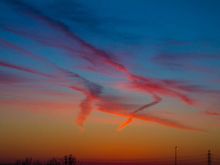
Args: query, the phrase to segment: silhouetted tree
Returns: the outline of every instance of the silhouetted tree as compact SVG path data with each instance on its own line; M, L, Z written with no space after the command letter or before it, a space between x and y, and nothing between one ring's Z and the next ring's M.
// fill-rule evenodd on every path
M64 165L68 165L68 157L66 156L64 156Z
M76 165L76 161L77 162L75 157L71 156L73 155L66 156L68 155L64 156L64 165Z
M41 162L37 160L38 161L34 161L33 164L34 165L42 165L42 163Z
M57 159L53 158L49 160L45 163L43 163L37 160L38 161L33 161L32 158L27 158L23 160L17 160L15 163L15 165L64 165L62 164L67 165L77 165L77 164L79 165L80 164L78 160L77 162L77 159L70 154L71 155L67 155L63 157L65 158L63 160L61 159Z
M22 161L21 160L17 160L15 163L15 165L21 165L22 163Z
M48 165L60 165L60 162L54 158L50 160L49 160L47 164Z
M27 159L23 160L21 164L24 165L32 165L32 158L25 158Z

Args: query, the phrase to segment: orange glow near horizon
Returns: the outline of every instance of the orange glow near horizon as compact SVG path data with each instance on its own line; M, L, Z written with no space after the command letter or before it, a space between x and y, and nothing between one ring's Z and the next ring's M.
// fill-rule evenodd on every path
M212 145L218 143L219 135L217 129L212 129L212 134L217 136L209 136L209 134L205 132L196 132L186 131L158 126L158 124L144 124L140 121L134 120L134 124L130 126L122 131L118 132L117 127L127 118L123 118L112 115L107 117L104 113L94 112L91 117L86 124L83 133L72 121L72 116L69 114L77 115L77 110L73 113L68 109L54 113L48 108L47 115L34 111L23 110L23 108L18 112L13 111L14 107L10 108L4 106L5 111L7 111L1 121L6 129L1 129L1 138L2 140L0 152L2 160L11 160L11 157L18 159L26 157L32 157L36 159L46 159L52 157L61 157L64 155L71 153L79 159L106 160L119 160L163 158L168 158L172 157L173 151L173 146L178 145L181 149L181 154L184 158L185 155L191 155L196 157L197 153L206 153L207 149L211 149L217 153L220 151L218 146ZM105 122L105 117L107 121L116 121L112 123ZM98 118L93 120L96 115ZM99 118L103 120L96 120Z

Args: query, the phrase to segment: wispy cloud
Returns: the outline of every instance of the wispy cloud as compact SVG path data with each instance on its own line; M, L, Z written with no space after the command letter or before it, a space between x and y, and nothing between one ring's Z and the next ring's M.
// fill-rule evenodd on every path
M37 70L27 68L22 66L11 64L7 62L3 61L0 61L0 66L3 67L13 69L24 72L40 76L47 78L51 78L51 75L43 73Z
M3 84L9 84L20 83L24 83L32 80L29 80L31 79L21 76L19 76L15 74L6 72L7 71L0 71L0 83Z
M202 61L219 61L220 59L220 55L216 53L200 53L196 52L188 53L175 53L163 52L156 55L152 58L152 62L153 62L165 68L171 69L179 71L189 71L203 73L219 73L214 69L201 64Z
M145 121L146 122L156 123L161 125L173 128L186 130L195 131L202 131L202 132L205 130L201 129L195 128L188 126L185 125L171 120L165 119L158 117L153 116L144 114L135 114L134 113L133 118ZM126 118L129 118L131 114L121 113L121 111L108 109L110 108L108 107L99 107L99 110L103 112L118 116Z
M159 96L155 95L153 95L154 101L153 101L150 103L144 105L140 107L131 113L129 119L119 127L119 130L122 130L123 129L133 121L133 116L139 112L145 110L143 109L147 109L147 108L157 104L162 100Z
M208 111L206 111L203 113L209 116L220 116L220 112Z

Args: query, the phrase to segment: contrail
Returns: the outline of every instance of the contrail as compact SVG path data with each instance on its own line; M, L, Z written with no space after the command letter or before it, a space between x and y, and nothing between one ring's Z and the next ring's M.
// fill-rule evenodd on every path
M84 78L79 75L68 72L67 74L74 77L77 82L75 83L79 85L77 86L73 85L69 86L69 90L70 89L77 91L81 93L85 96L85 98L80 104L80 111L76 121L79 126L83 126L86 120L92 111L92 107L94 102L95 101L99 100L100 96L101 92L102 94L103 87L100 85L90 81Z
M18 52L27 57L29 57L36 61L38 61L47 65L48 65L53 68L58 70L63 74L66 76L74 79L74 81L80 81L81 84L85 84L83 85L87 88L88 92L84 90L85 91L81 90L81 94L82 93L86 96L85 100L82 101L80 105L81 110L78 118L77 122L81 127L90 113L91 113L92 109L92 102L94 101L95 97L99 92L99 87L95 86L97 85L89 81L77 74L70 71L68 71L52 63L46 59L42 57L38 56L27 50L13 44L7 41L0 39L0 43L1 43L6 47ZM53 76L45 74L35 70L15 65L10 64L5 62L0 62L0 66L5 67L6 67L30 73L39 75L45 77L50 78L54 77ZM78 91L77 88L70 88Z
M118 129L119 131L125 128L126 127L133 121L134 115L141 111L143 111L145 109L157 104L162 100L161 97L157 96L158 95L153 95L154 101L148 104L146 104L140 107L134 111L130 114L128 120L121 125L120 125Z
M36 70L31 69L16 65L12 64L2 61L0 61L0 66L13 69L21 71L28 73L34 74L40 76L47 78L51 78L53 77L52 75L43 73Z
M60 32L67 38L74 42L77 42L83 48L81 49L86 49L92 52L93 57L94 56L102 62L111 66L117 70L121 72L125 72L129 71L122 65L114 61L110 55L110 54L105 51L95 47L88 43L84 40L79 37L72 32L67 25L59 21L45 15L41 12L35 8L27 4L20 1L15 0L13 1L6 1L13 5L13 6L18 7L21 12L27 15L53 29ZM91 59L91 54L81 54L82 57L85 58L92 60L94 64L95 61L92 57Z
M156 123L167 127L179 129L191 131L194 131L205 132L205 130L197 128L192 128L194 127L187 126L178 122L171 120L158 117L148 115L140 114L135 114L134 113L133 118L148 122ZM122 112L108 110L108 107L99 107L98 109L99 111L111 114L122 117L127 118L131 115L130 114L126 114L120 113Z

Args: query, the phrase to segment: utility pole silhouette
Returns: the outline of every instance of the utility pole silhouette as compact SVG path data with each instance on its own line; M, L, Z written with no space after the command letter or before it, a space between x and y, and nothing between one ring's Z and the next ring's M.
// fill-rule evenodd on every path
M174 164L177 165L177 151L178 147L176 145L175 148L175 157Z
M212 165L211 152L212 151L208 150L208 165Z

